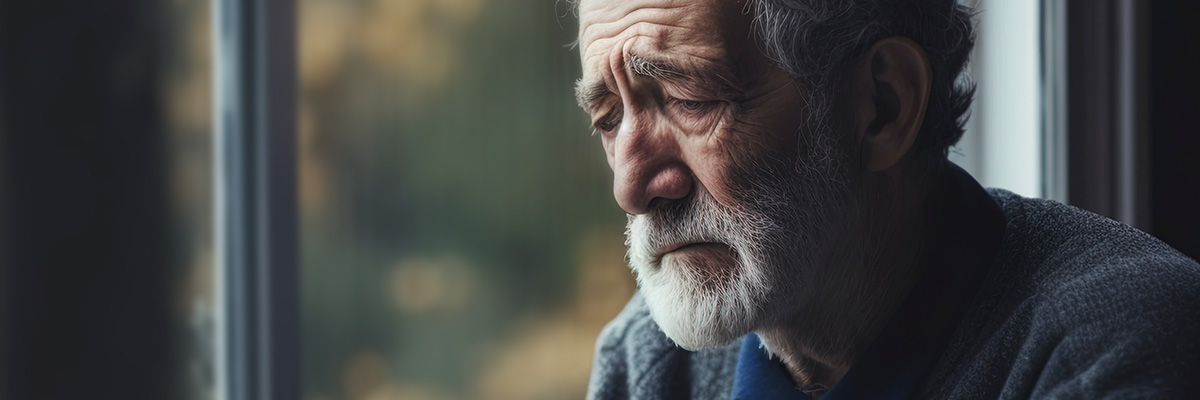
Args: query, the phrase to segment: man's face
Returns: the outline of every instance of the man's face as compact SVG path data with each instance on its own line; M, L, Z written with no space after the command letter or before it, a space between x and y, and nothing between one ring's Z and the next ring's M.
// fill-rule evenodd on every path
M820 283L828 281L820 265L829 262L828 245L854 228L848 223L854 200L847 190L845 151L831 130L830 117L810 114L800 87L755 48L743 2L729 0L584 0L579 4L580 36L583 76L577 87L581 105L590 115L614 174L614 197L630 216L627 234L630 263L654 319L677 344L690 349L718 346L804 309Z

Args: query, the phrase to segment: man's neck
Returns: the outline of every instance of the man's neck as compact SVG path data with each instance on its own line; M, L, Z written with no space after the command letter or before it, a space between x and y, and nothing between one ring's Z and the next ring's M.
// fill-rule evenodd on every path
M774 325L757 333L769 352L785 364L797 386L811 395L818 396L838 382L848 371L857 357L876 337L906 297L923 267L922 243L923 198L914 197L904 200L880 198L867 200L873 206L863 220L872 222L859 239L841 241L847 244L834 251L823 279L810 286L814 292L800 311Z

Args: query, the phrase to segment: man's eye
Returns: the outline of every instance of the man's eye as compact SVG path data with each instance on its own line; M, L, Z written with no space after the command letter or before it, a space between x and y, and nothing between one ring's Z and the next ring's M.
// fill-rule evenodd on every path
M620 110L614 110L602 117L593 124L596 130L605 133L610 132L615 129L620 122L622 114Z
M685 111L693 113L698 113L706 110L716 103L715 101L705 101L681 99L674 99L674 102Z

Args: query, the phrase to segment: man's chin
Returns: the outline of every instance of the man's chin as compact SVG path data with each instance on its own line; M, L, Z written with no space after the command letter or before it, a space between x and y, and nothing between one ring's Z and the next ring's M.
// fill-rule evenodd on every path
M652 317L667 337L680 347L693 351L723 346L750 332L749 319L735 311L724 309L730 305L712 301L697 301L667 294L657 294L645 287L643 293Z
M652 317L667 336L679 346L690 351L723 346L750 332L759 307L753 304L759 293L751 289L736 271L738 267L736 260L727 260L733 265L710 259L703 265L689 263L681 257L665 257L658 269L638 274L639 285ZM718 276L709 275L719 270Z

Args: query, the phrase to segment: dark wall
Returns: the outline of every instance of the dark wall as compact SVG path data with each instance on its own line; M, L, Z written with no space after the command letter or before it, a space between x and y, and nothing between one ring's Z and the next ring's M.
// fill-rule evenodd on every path
M168 268L169 242L165 153L158 73L160 66L158 38L163 37L159 0L106 0L28 1L4 0L0 2L0 179L3 189L4 253L0 254L4 313L3 360L4 384L0 399L176 399L178 374L171 313L173 270Z
M1150 3L1150 51L1149 74L1150 120L1151 142L1150 147L1151 209L1152 233L1174 247L1196 259L1200 259L1200 75L1200 1L1157 0Z
M1195 117L1200 113L1200 39L1200 2L1193 0L1069 0L1066 14L1068 158L1068 199L1071 204L1133 225L1158 237L1191 257L1200 259L1200 155L1200 136ZM1132 123L1131 138L1124 129L1126 123ZM1121 85L1125 78L1132 79L1132 86ZM1123 158L1121 154L1132 154L1132 159Z
M1069 0L1067 4L1066 20L1067 140L1067 181L1068 203L1083 209L1121 221L1119 196L1123 189L1119 185L1120 166L1118 162L1120 128L1123 115L1120 108L1120 88L1121 60L1119 41L1123 26L1119 5L1126 0ZM1146 230L1146 225L1127 217L1124 221Z

